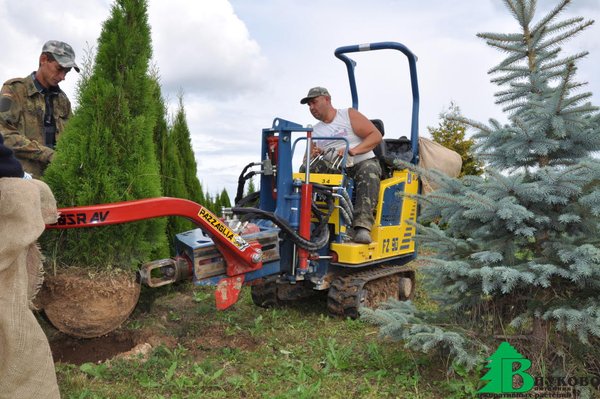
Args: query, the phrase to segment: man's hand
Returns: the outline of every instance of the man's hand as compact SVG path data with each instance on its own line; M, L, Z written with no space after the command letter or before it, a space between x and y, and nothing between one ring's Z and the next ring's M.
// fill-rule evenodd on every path
M346 147L343 147L338 150L338 156L342 157L344 156L345 148ZM351 156L357 155L353 150L351 147L349 150L348 148L348 155Z
M311 157L313 157L313 158L323 153L323 150L317 146L315 145L317 144L312 143L311 150Z
M43 163L47 164L51 162L54 156L55 151L47 147L42 147L42 149L41 153L38 158L39 161Z

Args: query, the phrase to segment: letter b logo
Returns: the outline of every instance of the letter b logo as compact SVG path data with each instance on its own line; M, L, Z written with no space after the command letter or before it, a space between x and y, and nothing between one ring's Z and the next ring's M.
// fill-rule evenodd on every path
M527 392L533 388L535 382L533 377L525 371L531 367L531 361L527 359L507 359L503 359L501 364L502 370L501 388L503 393L518 393ZM522 385L518 388L514 388L515 380L515 376L519 376L522 380ZM515 364L519 365L515 370Z
M496 351L487 359L488 363L486 367L490 370L480 379L489 382L477 392L480 393L520 393L527 392L533 388L535 384L535 380L530 374L526 372L531 366L531 361L523 356L507 342L503 342Z

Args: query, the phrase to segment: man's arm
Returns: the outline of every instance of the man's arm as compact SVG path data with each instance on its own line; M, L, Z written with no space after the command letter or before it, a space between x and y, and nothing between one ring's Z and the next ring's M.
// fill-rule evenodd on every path
M349 149L349 155L356 155L365 153L374 149L382 140L382 135L371 121L358 111L350 107L349 112L350 123L355 134L362 139L361 143L354 147Z
M6 84L0 92L0 134L3 135L6 146L11 148L17 157L27 159L36 160L43 163L50 163L55 151L34 140L31 140L19 131L19 121L21 113L21 107L17 100L16 96Z
M19 132L14 130L5 130L3 126L0 125L1 134L3 135L6 146L12 149L14 153L18 158L35 160L42 163L49 163L52 159L54 155L54 150L40 144L34 140L30 140L23 135L19 134Z

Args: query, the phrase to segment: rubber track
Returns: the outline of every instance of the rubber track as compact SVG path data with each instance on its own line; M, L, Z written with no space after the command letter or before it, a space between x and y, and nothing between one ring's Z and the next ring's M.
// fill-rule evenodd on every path
M415 281L414 276L414 272L410 267L404 266L384 266L378 268L364 271L360 271L340 276L334 279L329 289L327 305L329 313L333 316L340 316L349 317L355 319L359 317L360 300L360 296L366 284L379 279L397 274L408 274L412 282L412 286L411 297L414 292L414 287Z
M257 284L251 286L251 294L252 300L254 304L260 307L266 308L275 307L281 304L277 296L277 282L278 276L270 276L265 278L264 278L262 283Z

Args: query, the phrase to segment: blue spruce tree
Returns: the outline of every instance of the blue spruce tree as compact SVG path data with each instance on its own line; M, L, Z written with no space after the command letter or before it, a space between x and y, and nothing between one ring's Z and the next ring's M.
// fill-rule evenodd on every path
M509 119L505 125L491 119L488 124L461 119L478 131L474 136L478 158L486 162L485 175L467 176L459 180L438 176L442 188L423 199L418 238L421 244L434 248L434 255L425 260L424 277L429 292L437 294L439 307L433 312L418 311L411 303L393 302L376 311L365 309L362 317L380 325L382 334L403 340L408 347L427 351L435 347L444 348L457 362L470 365L483 361L482 355L489 354L485 344L495 347L503 340L515 338L528 354L550 358L562 349L576 356L576 347L582 354L598 345L600 333L600 161L592 155L600 149L599 110L588 102L591 94L579 90L586 84L575 80L576 62L586 56L587 52L564 56L560 45L594 23L580 18L557 20L571 0L562 0L544 17L534 22L536 0L502 0L518 23L517 33L482 33L478 35L489 45L507 54L506 58L489 72L500 89L495 96Z

